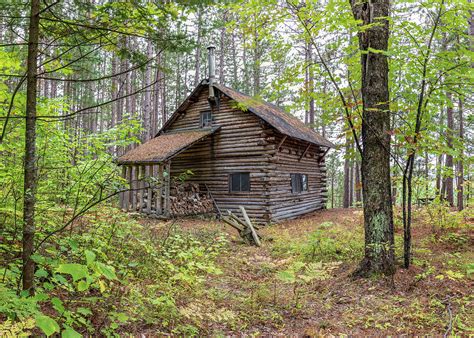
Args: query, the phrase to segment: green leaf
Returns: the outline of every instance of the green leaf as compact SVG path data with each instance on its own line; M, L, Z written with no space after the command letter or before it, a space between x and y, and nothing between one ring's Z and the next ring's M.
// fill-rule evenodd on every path
M87 281L82 280L80 281L79 281L77 286L77 290L80 292L87 290L89 287L89 283L87 283Z
M62 273L69 274L73 277L73 282L86 277L89 275L88 271L87 266L81 264L71 263L69 264L63 264L59 265L56 271Z
M45 336L50 336L56 332L59 332L60 328L57 322L53 319L48 316L43 315L39 315L35 317L36 323L36 325L47 335Z
M48 277L48 275L49 275L47 271L43 269L39 269L35 272L35 276L40 278L43 277Z
M286 271L281 271L277 274L277 278L286 283L293 283L296 281L296 277L293 271L285 270Z
M124 313L116 313L116 318L118 321L123 323L125 322L130 318Z
M63 338L80 338L83 336L72 328L70 327L69 327L62 331L61 336Z
M91 265L95 260L96 258L96 254L93 252L89 250L85 250L85 254L87 263L87 265Z
M76 310L76 312L87 316L87 315L91 315L92 313L92 311L88 308L82 307L78 307Z
M117 279L117 276L116 276L114 267L110 266L100 262L97 262L96 264L98 272L100 273L108 279L110 280L114 280Z
M63 302L57 297L53 297L51 300L51 304L53 305L54 309L58 311L60 313L64 312L65 308L64 309Z
M33 298L37 301L40 302L44 301L48 299L49 299L49 297L47 293L43 293L41 292L36 294L35 294Z

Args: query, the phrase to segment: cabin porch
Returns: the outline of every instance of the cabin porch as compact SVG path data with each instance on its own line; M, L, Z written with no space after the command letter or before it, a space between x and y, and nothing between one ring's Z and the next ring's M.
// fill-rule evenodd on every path
M190 215L209 213L215 212L215 204L209 191L206 184L203 185L184 181L178 177L171 177L171 160L163 163L124 165L122 168L122 176L128 183L129 189L120 193L119 198L120 207L123 211L132 212L137 212L149 215L166 218L173 216Z

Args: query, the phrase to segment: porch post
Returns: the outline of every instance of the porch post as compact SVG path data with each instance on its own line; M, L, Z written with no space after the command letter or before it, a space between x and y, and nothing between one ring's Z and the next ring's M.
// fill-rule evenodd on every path
M125 192L120 192L119 195L119 207L122 211L124 209L125 199ZM126 167L124 166L122 166L122 175L121 173L122 178L126 179Z
M145 175L148 179L147 186L147 201L146 212L147 214L151 214L152 202L152 191L150 181L150 179L148 178L152 177L153 173L153 165L149 165L144 168L146 168Z
M159 183L157 191L156 207L156 211L159 216L163 213L163 207L162 198L164 181L163 168L163 164L161 163L159 164L158 165L158 183Z
M144 180L145 174L145 166L141 165L142 166L137 167L138 171L138 184L139 192L138 190L139 195L138 204L139 202L138 209L139 213L144 211L143 205L144 203L144 191L145 184Z
M127 197L126 210L129 211L131 210L133 197L133 190L132 192L133 186L133 167L128 165L127 170L129 186L129 190L127 193Z
M137 206L137 199L138 175L139 168L138 165L136 165L132 167L133 172L132 177L132 184L133 188L132 195L132 211L135 212L136 212Z
M169 216L170 214L170 186L171 178L170 165L170 161L163 164L165 165L165 169L167 174L165 178L165 189L164 208L164 212L165 216Z

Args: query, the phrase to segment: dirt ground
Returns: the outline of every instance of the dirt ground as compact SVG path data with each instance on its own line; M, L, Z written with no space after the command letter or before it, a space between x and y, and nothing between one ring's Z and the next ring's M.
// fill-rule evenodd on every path
M202 232L219 230L225 233L229 240L227 251L219 257L218 263L223 273L217 276L209 276L206 281L206 292L198 299L184 305L192 314L189 320L198 325L205 335L264 335L290 336L340 335L412 334L419 335L474 335L473 283L474 241L472 218L466 216L455 225L436 226L436 215L416 211L413 229L413 263L408 270L398 266L396 274L392 277L376 277L365 279L355 279L351 276L363 254L363 218L361 209L334 209L320 211L297 219L266 227L260 231L263 238L263 246L259 248L244 244L231 227L217 221L190 219L177 221L173 226L198 235ZM396 260L401 263L402 251L402 231L400 221L396 216Z

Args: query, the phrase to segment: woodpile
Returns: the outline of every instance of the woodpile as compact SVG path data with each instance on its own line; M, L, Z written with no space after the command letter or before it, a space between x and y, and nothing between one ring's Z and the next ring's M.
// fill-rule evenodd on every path
M176 183L171 185L170 190L170 211L171 215L177 215L177 216L202 214L214 212L214 205L212 199L207 191L201 191L201 190L198 184L190 183ZM137 193L139 200L143 200L142 208L145 209L148 203L148 193L146 189L143 193L143 199L141 199L141 192ZM152 191L152 199L156 200L159 191L154 189ZM140 211L140 205L137 205L136 211ZM154 207L152 207L152 214L156 211Z
M202 192L198 184L190 183L186 183L182 184L171 185L170 202L171 215L191 215L209 213L214 211L213 201L207 192Z

